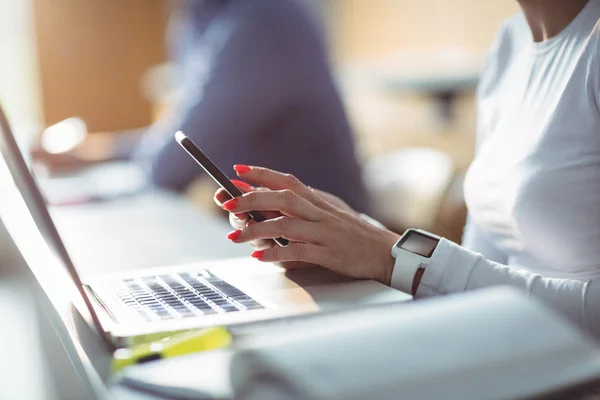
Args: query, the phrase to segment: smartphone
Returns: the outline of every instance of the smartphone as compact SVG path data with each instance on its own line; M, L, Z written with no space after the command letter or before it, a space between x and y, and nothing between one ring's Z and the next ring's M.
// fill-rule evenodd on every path
M233 198L242 196L243 192L202 152L182 131L175 132L175 139L183 148L206 172L209 176ZM252 211L248 213L251 218L258 222L266 221L267 219L263 213L259 211ZM287 246L289 242L287 239L281 238L275 238L274 241L280 246Z

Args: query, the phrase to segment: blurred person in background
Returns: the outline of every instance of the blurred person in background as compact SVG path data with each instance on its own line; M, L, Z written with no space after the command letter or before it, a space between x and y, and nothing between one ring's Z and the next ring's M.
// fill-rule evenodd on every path
M152 126L118 138L115 152L108 158L133 159L141 164L147 172L151 182L160 187L182 192L197 178L206 176L204 172L179 146L173 139L174 132L182 130L226 173L232 172L231 165L235 162L264 165L276 169L290 171L308 184L335 194L357 209L366 212L369 208L368 198L361 179L361 169L356 157L353 135L332 75L322 30L305 0L183 0L180 7L171 17L167 34L168 47L175 71L176 96L163 117Z
M256 186L240 197L229 200L223 191L216 192L215 201L231 213L230 221L237 230L229 234L229 239L237 243L250 242L259 248L252 255L261 261L291 263L297 268L305 263L317 264L351 277L373 279L422 298L499 285L508 285L522 289L543 302L596 338L600 340L600 0L519 0L522 11L504 22L489 53L477 93L478 143L477 154L467 174L464 186L469 215L461 246L425 233L427 247L433 243L431 252L415 261L415 249L403 258L398 251L399 235L361 216L351 207L333 196L310 188L294 177L265 168L241 165L235 167L240 178ZM258 223L246 222L248 210L270 211L270 220ZM279 237L290 239L288 247L274 247L264 240Z
M169 29L170 46L182 92L182 99L165 118L150 129L135 152L135 156L146 167L153 183L179 192L204 173L182 150L173 139L173 133L181 129L224 171L229 172L234 162L263 165L293 173L308 184L333 193L361 211L368 209L367 196L361 180L361 171L356 158L352 133L333 79L320 27L301 0L187 0L171 21Z

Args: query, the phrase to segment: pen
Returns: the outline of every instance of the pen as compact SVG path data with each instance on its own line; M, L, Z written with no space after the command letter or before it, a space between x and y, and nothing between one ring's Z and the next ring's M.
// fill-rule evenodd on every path
M117 349L113 354L112 367L113 372L117 372L127 366L165 358L175 357L192 353L226 347L230 345L231 341L231 335L226 328L218 327L213 327L200 330L193 330L171 336L161 340L138 345L128 348Z

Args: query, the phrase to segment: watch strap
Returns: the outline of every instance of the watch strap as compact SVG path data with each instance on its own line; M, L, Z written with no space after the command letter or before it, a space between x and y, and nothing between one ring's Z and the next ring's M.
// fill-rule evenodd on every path
M412 290L414 279L418 269L423 267L422 264L422 256L405 251L396 256L393 272L392 273L390 286L403 292L408 294L412 294Z
M422 264L417 271L414 278L412 286L411 293L414 296L416 296L420 283L425 272L426 266Z

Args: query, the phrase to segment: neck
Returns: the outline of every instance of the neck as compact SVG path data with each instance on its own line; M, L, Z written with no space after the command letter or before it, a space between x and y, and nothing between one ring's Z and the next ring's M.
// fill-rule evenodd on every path
M558 34L575 18L588 2L588 0L518 0L532 32L533 38L535 42L540 42L548 39Z

